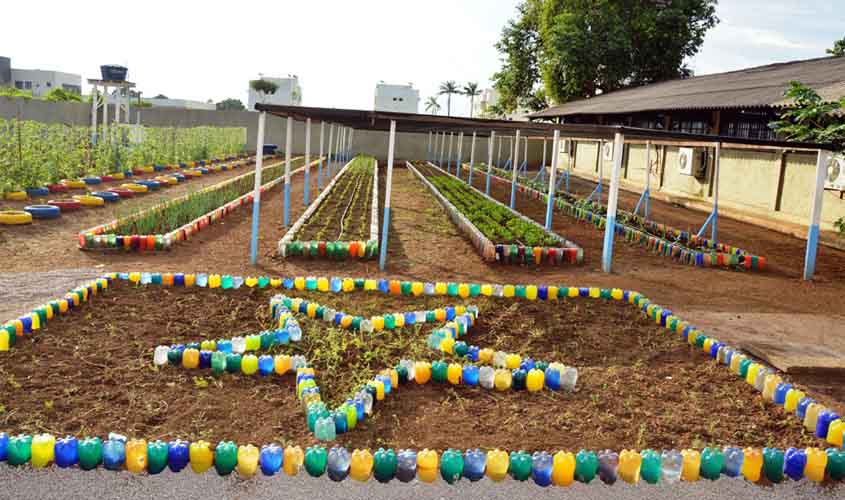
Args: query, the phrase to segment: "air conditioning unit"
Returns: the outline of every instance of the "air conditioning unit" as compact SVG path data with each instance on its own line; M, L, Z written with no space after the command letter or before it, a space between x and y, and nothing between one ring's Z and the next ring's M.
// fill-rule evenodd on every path
M613 161L613 156L614 142L605 142L602 149L602 154L603 160L609 162Z
M707 159L706 151L702 151L700 154L696 154L695 148L679 148L677 163L679 173L683 175L693 176L700 179L706 177Z
M835 156L830 158L827 169L827 175L825 181L825 189L829 189L845 191L845 157L840 156L838 157Z

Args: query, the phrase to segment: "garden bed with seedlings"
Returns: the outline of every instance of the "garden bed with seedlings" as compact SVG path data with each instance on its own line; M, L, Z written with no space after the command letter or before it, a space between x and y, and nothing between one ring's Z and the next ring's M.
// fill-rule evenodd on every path
M216 223L236 209L252 203L255 179L253 171L220 183L149 208L83 231L79 233L79 248L85 250L111 250L144 251L167 250L173 245L186 240L209 225ZM268 191L284 181L285 164L278 164L262 168L262 181L267 181L261 187L262 193ZM301 165L302 159L296 158L293 165Z
M697 267L721 267L752 270L761 270L765 268L766 260L763 256L754 255L743 249L721 242L698 236L690 231L684 231L618 208L616 223L616 233L630 243L643 246L654 253L669 257L682 263ZM555 196L555 206L561 213L582 221L593 224L597 229L604 230L606 223L606 206L595 200L590 200L557 190ZM526 195L547 202L548 183L534 180L525 175L517 174L517 191ZM511 184L512 173L493 166L490 170L492 180L497 183ZM482 172L486 172L488 168L486 164L482 164L477 167Z
M487 261L512 264L545 264L580 263L583 259L583 250L577 245L545 229L535 222L493 199L473 189L461 180L430 163L426 164L419 162L415 165L408 162L408 168L417 175L426 187L431 190L452 219L472 241Z
M279 255L285 258L295 257L326 258L340 260L350 257L368 259L376 257L378 249L378 221L379 193L384 193L384 179L380 176L377 162L373 157L358 156L344 166L326 188L312 203L278 243Z

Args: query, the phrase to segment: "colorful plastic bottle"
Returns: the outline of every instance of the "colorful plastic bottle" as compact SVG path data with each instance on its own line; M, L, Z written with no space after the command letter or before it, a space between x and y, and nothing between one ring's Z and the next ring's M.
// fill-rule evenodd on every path
M618 473L620 478L626 482L632 484L639 483L642 460L642 456L635 450L623 450L619 456L619 464Z
M720 449L708 447L701 451L700 473L701 477L712 480L718 479L724 466L725 460L724 455Z
M163 471L168 466L168 445L166 442L159 440L147 442L147 471L151 474L157 474Z
M683 458L683 463L681 473L681 479L690 482L697 481L700 475L701 455L697 450L687 449L681 451Z
M277 444L268 444L263 445L259 453L259 465L263 474L266 476L272 476L279 472L282 466L283 456L283 450Z
M432 374L432 368L430 363L426 362L415 362L415 374L414 379L417 384L424 384L428 382L431 378Z
M742 468L744 457L743 451L741 448L733 447L725 447L723 451L725 459L723 470L724 474L730 477L738 477L742 472Z
M284 449L283 462L283 467L286 474L290 476L296 476L304 462L304 454L300 446L289 446Z
M784 464L784 453L780 449L774 448L763 448L763 471L769 481L773 483L778 483L783 480Z
M109 470L119 470L124 466L126 457L125 448L126 443L125 438L110 435L109 439L103 444L102 457L103 466Z
M477 481L484 477L486 465L486 454L477 448L473 450L467 449L464 456L463 476L473 482Z
M125 447L125 461L126 469L130 472L137 473L146 472L148 461L148 445L145 439L132 439L127 441Z
M784 474L795 481L798 481L804 477L804 471L807 464L807 456L804 450L792 447L787 449L784 455Z
M797 409L798 401L807 396L803 391L792 388L787 392L784 407L784 411L789 412L793 412Z
M328 465L328 455L326 449L321 446L311 446L306 449L304 457L304 468L309 475L313 477L320 477L325 473Z
M568 486L574 481L575 467L576 463L574 455L570 452L559 451L554 455L553 460L552 480L556 485L563 486Z
M76 438L72 436L66 436L68 437L56 439L54 450L55 462L58 467L65 468L75 465L78 461L78 442Z
M510 370L504 369L496 369L494 376L494 381L495 387L497 391L506 391L510 389L512 384L512 375Z
M416 476L417 472L417 455L415 451L403 449L397 455L397 463L396 476L399 481L406 483L412 481Z
M606 484L611 485L617 481L619 469L619 454L612 450L603 450L597 454L599 465L598 473L600 480Z
M647 448L640 453L642 459L640 471L640 475L643 480L650 484L658 484L661 474L661 456L655 451Z
M507 452L496 449L487 452L487 456L486 475L492 480L497 482L502 480L507 476L510 460Z
M510 452L509 471L512 478L519 481L526 481L531 474L532 460L530 455L524 451L520 450L515 452Z
M532 456L532 463L531 476L536 485L543 487L546 487L552 484L553 462L553 457L544 451L534 452Z
M753 482L758 482L760 478L763 465L763 455L760 449L748 447L744 449L744 458L742 466L742 473L746 480Z
M373 476L379 483L386 483L390 481L395 477L397 469L397 457L395 452L391 449L379 448L373 456Z
M252 478L256 473L258 468L259 456L259 449L250 444L239 446L237 450L237 466L238 474L243 478Z
M826 470L831 480L838 481L845 479L845 450L834 448L829 448L824 451L827 456L827 461Z
M328 477L333 481L338 482L343 480L349 475L351 460L350 455L347 449L342 447L332 447L328 454L327 461L327 467Z
M436 480L438 471L438 454L433 450L425 449L417 453L417 474L420 480L424 482L432 482Z
M672 449L673 450L663 450L661 454L661 479L665 482L675 482L680 480L684 459L683 455L676 450Z
M459 450L455 450L450 448L441 454L440 469L441 478L449 484L453 484L460 479L463 474L464 466L463 456Z
M809 480L819 483L823 481L825 476L825 472L828 467L829 456L826 452L818 448L810 447L805 450L806 463L804 473ZM833 479L833 471L831 470L830 474Z
M179 472L189 464L190 459L189 442L177 439L169 442L168 445L168 468L173 472Z
M231 441L220 441L215 448L214 453L214 466L218 474L222 476L228 475L234 470L237 464L237 445Z
M545 377L543 371L535 368L530 370L527 375L526 382L526 387L529 392L536 392L542 390L545 384Z
M599 468L599 462L597 456L592 451L580 450L576 456L575 477L577 481L587 484L593 480Z
M43 468L49 465L54 461L55 455L55 446L56 440L53 435L44 433L33 436L31 444L31 465L35 468Z
M196 473L203 473L210 469L214 461L214 456L209 443L203 440L190 443L189 449L189 453L191 469Z
M350 477L355 480L363 482L367 481L371 475L374 463L373 455L367 450L355 449L351 455L350 470Z

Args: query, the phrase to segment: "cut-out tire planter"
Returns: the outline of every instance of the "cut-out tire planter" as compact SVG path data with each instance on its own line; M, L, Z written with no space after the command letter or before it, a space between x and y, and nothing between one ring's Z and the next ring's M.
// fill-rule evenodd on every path
M86 183L80 180L72 180L66 179L61 181L61 184L65 186L69 189L86 189Z
M120 200L120 196L118 194L108 191L100 191L96 192L92 192L91 195L104 199L107 202L116 202Z
M148 187L144 185L136 183L129 183L121 185L121 189L126 189L136 193L145 193L149 191Z
M86 195L77 195L72 198L77 201L82 205L88 207L95 207L102 206L106 203L104 199L96 196Z
M13 191L5 194L5 199L12 201L24 201L28 199L28 194L24 191Z
M60 199L56 200L49 200L46 205L54 206L60 208L64 212L72 211L81 209L82 207L81 203L75 200L71 199Z
M47 186L48 189L50 193L64 193L68 192L68 187L62 184L52 184Z
M5 211L0 211L0 225L15 225L30 224L32 221L32 215L29 213L24 211L10 210Z
M115 180L113 176L111 175L104 175L100 177L103 182L111 182Z
M86 177L82 178L82 181L87 185L97 185L102 183L102 179L100 177L96 176L88 176L90 177Z
M48 196L50 192L48 188L42 187L38 187L36 188L27 188L26 191L27 194L30 198L35 197L41 197Z
M46 204L48 205L35 205L27 206L23 209L30 214L35 219L53 219L58 218L61 214L61 209L57 206Z
M148 189L152 191L157 190L160 188L160 183L156 181L144 180L140 180L135 183L140 185L147 186Z
M112 188L107 191L117 194L121 198L133 198L135 194L132 190L123 188Z

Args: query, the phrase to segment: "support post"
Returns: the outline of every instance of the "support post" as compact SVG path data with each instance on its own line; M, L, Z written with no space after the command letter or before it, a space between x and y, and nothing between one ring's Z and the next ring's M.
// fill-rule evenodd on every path
M259 227L261 188L261 177L263 165L263 147L265 130L266 112L261 111L259 115L257 137L255 173L254 177L253 206L251 226L250 253L250 264L255 266L257 262Z
M558 162L558 146L560 135L560 130L554 130L553 140L552 161L550 170L547 200L545 223L545 229L551 232L552 216L556 186L555 179ZM544 160L542 168L545 169L545 138L543 142L544 154Z
M102 127L103 137L105 137L107 141L110 141L110 137L108 134L108 86L104 84L103 103L103 116Z
M610 273L612 269L613 251L616 223L616 217L618 202L619 180L623 157L624 134L617 132L614 139L613 163L610 181L609 194L606 218L606 223L602 259L602 270L606 273Z
M438 164L438 165L442 170L443 162L444 162L445 146L446 139L445 134L445 130L441 135L441 145L440 158Z
M384 271L386 262L390 219L390 206L392 182L392 178L394 155L395 140L396 120L391 120L389 136L388 154L387 161L387 170L385 186L385 196L383 222L379 262L379 270Z
M306 118L305 145L305 159L304 182L304 205L307 207L309 203L310 175L310 159L311 137L311 118Z
M501 164L501 152L503 137L499 138L497 157L496 164L497 169Z
M513 141L513 152L512 175L512 180L510 202L510 208L515 210L515 206L517 182L518 159L519 153L519 148L520 130L516 130L515 141Z
M719 240L717 239L718 233L718 214L719 192L720 163L721 149L721 143L717 141L715 149L714 170L715 168L714 177L714 195L713 218L711 229L711 239L714 244Z
M824 184L827 173L827 166L830 160L830 153L819 149L818 153L816 169L816 179L814 190L810 221L808 231L803 280L813 280L816 264L819 235L820 231L819 226L823 204L824 188Z
M639 214L639 211L642 205L644 210L644 218L648 218L648 209L650 193L650 175L651 141L646 141L646 160L645 187L635 207L633 212L635 215Z
M349 130L349 137L347 149L348 150L349 158L352 159L353 157L353 148L354 132L354 128L350 127Z
M526 136L524 140L524 158L522 166L523 174L527 174L528 162L528 137Z
M451 168L453 149L453 145L454 133L450 131L449 136L449 148L447 158L447 172L451 174Z
M495 131L491 131L488 140L488 158L485 185L485 194L489 196L490 192L491 171L493 164L493 151L496 140ZM501 138L499 144L501 146ZM501 151L501 147L499 147L499 151Z
M546 154L547 142L545 137L543 140L542 162L541 163L540 172L542 172L541 180L545 180L545 169L547 158L546 159ZM554 150L554 145L553 148Z
M475 156L476 133L477 132L473 131L471 143L470 155L470 159L468 179L468 185L472 187L472 179L474 166Z
M91 140L92 144L96 144L97 140L97 122L98 100L98 88L96 84L94 84L92 90L91 99L92 97L91 134Z
M327 173L326 175L327 181L330 181L332 177L332 164L334 160L333 155L333 150L334 130L335 126L334 123L330 123L329 132L329 138L327 156Z
M290 198L290 180L291 158L292 140L293 118L288 115L286 126L285 166L283 213L283 223L284 227L289 227Z
M319 155L318 163L318 167L317 184L318 192L322 190L322 170L323 162L324 146L324 142L325 122L321 120L320 125Z
M432 133L430 130L428 133L428 143L426 157L426 161L430 162L431 161L432 141Z
M456 161L456 177L461 178L462 149L464 133L460 131L457 142Z

